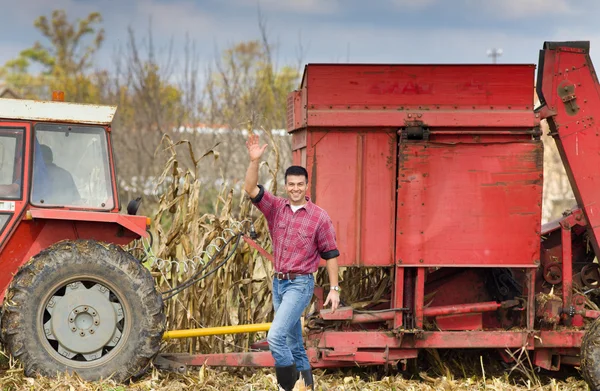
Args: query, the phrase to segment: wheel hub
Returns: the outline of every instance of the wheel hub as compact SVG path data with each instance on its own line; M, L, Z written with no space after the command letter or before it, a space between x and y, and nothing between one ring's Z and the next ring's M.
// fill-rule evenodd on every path
M102 357L104 347L114 347L119 341L122 336L117 324L124 318L123 309L120 303L110 301L110 290L101 284L95 284L89 288L80 282L74 282L67 285L64 296L53 295L45 308L52 316L44 325L44 331L48 340L54 340L58 342L58 353L67 358L72 358L78 354L82 355L87 362Z

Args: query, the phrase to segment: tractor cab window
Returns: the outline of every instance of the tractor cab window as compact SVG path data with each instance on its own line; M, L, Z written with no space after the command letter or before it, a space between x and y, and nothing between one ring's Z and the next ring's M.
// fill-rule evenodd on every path
M107 135L103 128L97 127L45 124L37 124L34 130L34 158L33 169L32 204L40 206L72 206L107 210L114 208L114 202L107 144Z
M7 128L0 128L0 199L20 199L22 196L22 185L23 147L23 129Z

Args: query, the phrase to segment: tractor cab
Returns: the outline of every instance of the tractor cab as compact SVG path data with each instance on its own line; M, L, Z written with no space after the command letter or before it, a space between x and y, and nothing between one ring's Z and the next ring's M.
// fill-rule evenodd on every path
M4 289L11 279L11 273L41 250L63 240L91 239L121 245L125 245L138 238L147 236L148 218L136 215L137 207L136 200L127 209L128 214L120 213L120 208L111 141L111 126L117 107L105 105L78 104L59 100L45 101L14 99L0 99L0 258L7 273L0 273L0 302L4 297Z
M109 211L115 208L116 195L113 190L112 172L108 148L108 132L101 126L86 126L56 123L40 123L32 124L0 123L0 200L5 200L10 204L20 200L28 200L30 204L36 207L69 208L80 208ZM30 154L26 155L26 143L31 139ZM24 170L27 163L32 169Z
M124 246L141 237L146 237L149 219L136 215L138 201L129 204L126 215L120 211L114 163L111 144L111 124L116 110L114 106L79 104L61 101L40 101L13 99L0 99L0 270L1 336L11 354L23 363L27 377L37 373L48 376L65 371L78 374L85 379L111 378L122 381L145 369L158 351L165 325L161 295L155 288L151 273Z
M103 211L111 211L117 208L118 200L114 170L110 148L110 125L117 107L109 106L81 105L62 102L44 102L13 99L1 99L0 104L0 200L5 200L8 206L28 203L35 207L45 208L49 207Z

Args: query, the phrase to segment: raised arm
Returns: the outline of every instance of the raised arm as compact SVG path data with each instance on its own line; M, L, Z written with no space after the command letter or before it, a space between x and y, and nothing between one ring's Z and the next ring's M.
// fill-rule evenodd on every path
M259 136L251 133L248 138L246 144L249 156L250 162L246 173L244 185L244 189L251 198L255 198L259 193L260 189L258 187L258 171L260 160L268 144L261 146L259 144Z

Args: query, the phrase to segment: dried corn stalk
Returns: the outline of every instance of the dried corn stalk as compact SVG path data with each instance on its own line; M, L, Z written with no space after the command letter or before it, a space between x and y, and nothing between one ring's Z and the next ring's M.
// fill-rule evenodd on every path
M222 188L215 202L214 214L204 213L198 206L203 187L198 175L202 158L215 155L215 150L209 150L200 159L195 156L188 141L173 142L167 135L163 139L164 150L169 154L165 168L157 183L164 191L159 201L158 209L153 219L153 244L145 243L144 254L135 254L143 259L155 277L158 288L164 292L175 289L208 264L212 256L223 247L222 252L202 274L210 272L232 251L235 241L226 244L237 232L249 233L250 222L254 220L255 229L259 236L256 242L268 251L272 251L267 224L262 214L255 209L245 194L235 197L233 189ZM270 276L272 272L272 264L242 240L232 258L215 272L182 291L165 303L169 330L271 322L273 314ZM357 308L364 308L370 305L388 301L391 281L389 268L342 268L340 284L343 289L342 299L346 305L352 305ZM169 342L165 350L183 352L219 352L248 350L256 338L264 338L264 333L182 339ZM263 162L273 180L270 190L276 194L276 180L279 169L278 158L272 167ZM317 275L317 280L320 285L328 286L326 271L322 270ZM192 162L190 169L185 169L180 162L184 160ZM276 144L271 138L271 143L277 157L279 153Z

